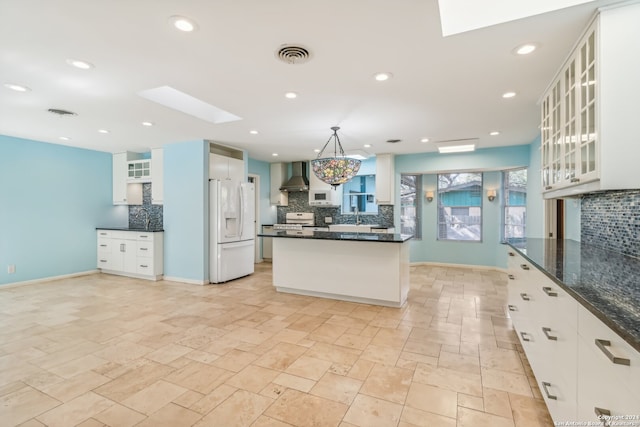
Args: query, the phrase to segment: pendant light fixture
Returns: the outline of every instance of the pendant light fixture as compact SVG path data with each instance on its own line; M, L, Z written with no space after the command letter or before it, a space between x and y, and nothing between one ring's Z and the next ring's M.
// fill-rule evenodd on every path
M334 188L349 181L356 176L361 164L361 160L350 158L345 156L344 151L337 134L340 127L335 126L331 128L333 133L318 155L316 159L311 161L313 171L318 178L322 181L333 186ZM334 146L334 157L323 157L324 152L333 138Z

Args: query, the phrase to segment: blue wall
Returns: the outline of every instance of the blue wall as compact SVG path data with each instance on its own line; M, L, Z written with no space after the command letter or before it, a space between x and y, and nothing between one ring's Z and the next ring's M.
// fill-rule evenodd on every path
M4 136L0 136L0 284L4 284L96 270L96 226L127 226L128 206L113 207L112 202L112 154ZM16 264L16 274L7 274L8 264Z
M208 142L198 141L164 145L164 227L165 231L164 270L165 277L200 283L208 283L208 199L208 170L209 148Z
M272 224L276 222L277 211L276 210L276 205L270 205L270 163L249 158L248 163L248 174L255 174L260 176L260 193L259 197L260 201L260 209L259 218L255 218L259 224Z
M530 238L544 238L544 209L545 203L542 197L541 164L540 137L539 137L531 143L529 147L529 156L530 160L527 177L527 213L526 236Z
M427 202L424 197L419 197L422 204L422 240L411 240L411 262L425 262L506 267L503 248L500 244L501 234L501 205L502 201L501 180L501 170L529 165L530 145L523 145L500 148L481 149L470 153L447 154L427 153L395 156L396 189L398 188L400 173L423 173L423 191L430 190L436 191L437 185L437 173L448 171L483 171L483 215L482 242L437 241L437 201ZM487 189L498 189L498 198L490 203L485 196ZM396 209L396 227L400 224L399 209ZM399 191L396 191L396 206L400 206Z

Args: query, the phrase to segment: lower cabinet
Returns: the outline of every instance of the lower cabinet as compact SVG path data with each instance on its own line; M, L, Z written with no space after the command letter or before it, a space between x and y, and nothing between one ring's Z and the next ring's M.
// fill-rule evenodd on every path
M163 272L163 232L146 232L98 229L97 234L97 267L104 273L116 274L152 280L158 280L162 278Z
M508 248L508 310L517 334L536 377L537 382L553 420L557 423L569 421L591 421L602 422L607 414L618 420L620 416L640 415L640 354L554 282L513 249ZM618 357L631 361L628 365L613 362L611 358Z

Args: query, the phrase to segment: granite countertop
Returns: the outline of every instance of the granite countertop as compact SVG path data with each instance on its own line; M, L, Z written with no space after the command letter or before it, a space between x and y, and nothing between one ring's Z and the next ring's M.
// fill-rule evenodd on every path
M628 256L612 251L571 240L537 239L510 240L506 243L516 250L572 296L587 309L617 333L636 350L640 351L640 259Z
M394 243L402 243L413 238L413 235L396 234L386 233L367 233L345 232L311 231L289 230L275 230L270 233L261 233L257 235L260 237L273 237L292 238L324 240L359 241Z
M120 227L96 227L96 230L109 230L124 231L145 232L163 232L165 231L161 228L152 228L146 229L142 228Z

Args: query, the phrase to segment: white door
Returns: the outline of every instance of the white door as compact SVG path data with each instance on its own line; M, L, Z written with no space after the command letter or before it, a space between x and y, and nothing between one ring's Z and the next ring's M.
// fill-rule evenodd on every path
M240 186L240 201L241 205L240 212L240 220L241 224L239 232L240 234L240 240L250 240L255 238L255 207L254 209L255 202L255 192L253 183L242 183Z
M214 181L219 189L217 204L213 207L217 210L218 243L233 242L240 239L241 227L241 221L240 198L238 182L226 180L222 181Z

